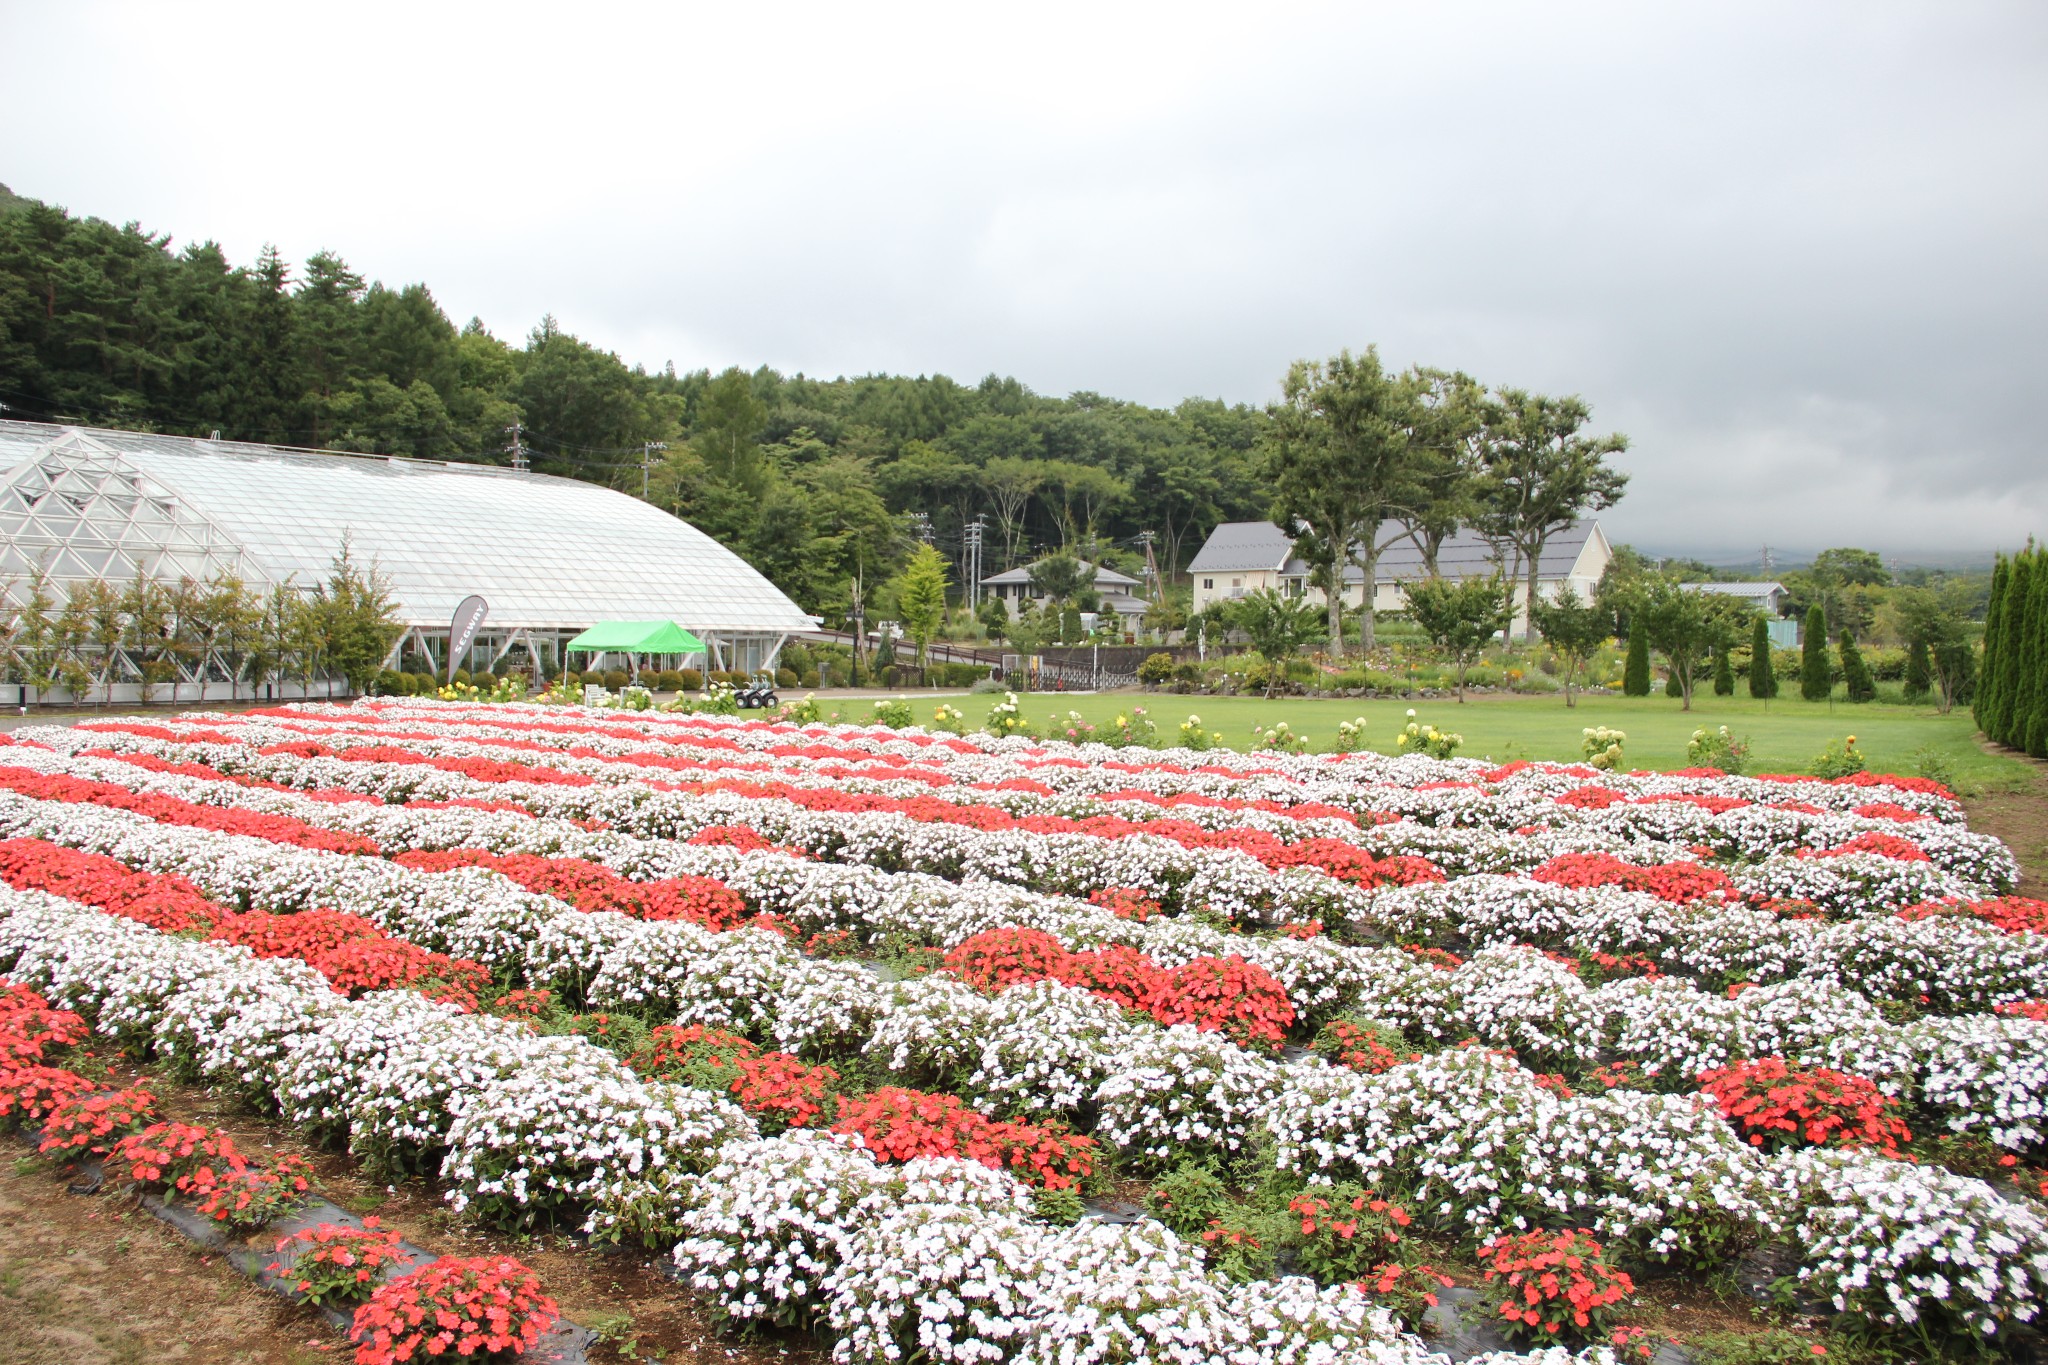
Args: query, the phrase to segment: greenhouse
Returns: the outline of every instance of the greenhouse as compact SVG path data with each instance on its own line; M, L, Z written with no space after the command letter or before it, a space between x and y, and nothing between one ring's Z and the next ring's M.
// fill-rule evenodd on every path
M310 589L325 579L345 538L357 562L373 563L385 579L406 632L393 649L389 666L417 660L445 670L451 619L463 598L483 596L488 613L460 663L474 669L560 667L566 641L601 620L671 621L701 641L709 668L750 672L771 666L786 638L817 623L752 567L699 529L633 497L589 483L489 466L294 449L234 442L0 420L0 590L16 594L40 566L60 604L74 584L150 579L203 582L229 573L252 587Z

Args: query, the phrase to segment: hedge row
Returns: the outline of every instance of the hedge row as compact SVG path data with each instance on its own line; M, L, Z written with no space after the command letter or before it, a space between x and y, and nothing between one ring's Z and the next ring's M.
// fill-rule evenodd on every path
M1973 711L1979 727L1988 739L2048 759L2048 549L2032 545L2009 558L2000 555L1995 567L1987 615L1981 679Z

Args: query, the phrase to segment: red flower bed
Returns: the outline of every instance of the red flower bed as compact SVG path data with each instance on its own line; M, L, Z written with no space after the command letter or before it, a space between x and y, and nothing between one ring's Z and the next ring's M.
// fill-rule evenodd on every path
M1375 1191L1353 1184L1312 1188L1292 1198L1286 1208L1299 1219L1302 1242L1296 1253L1302 1268L1322 1281L1345 1281L1361 1276L1402 1239L1399 1231L1412 1221L1405 1209L1379 1196Z
M1888 1155L1897 1155L1901 1145L1911 1141L1911 1133L1897 1115L1897 1102L1866 1079L1822 1068L1792 1066L1784 1058L1772 1057L1704 1071L1698 1078L1703 1091L1754 1146L1778 1149L1811 1145L1879 1148Z
M1609 1331L1611 1310L1635 1291L1631 1276L1607 1264L1601 1244L1586 1230L1554 1231L1538 1230L1523 1235L1495 1237L1479 1249L1476 1256L1499 1313L1513 1334L1540 1338L1564 1335L1584 1336Z
M311 1187L307 1178L310 1163L298 1156L282 1156L267 1169L245 1164L225 1170L197 1199L197 1212L216 1222L233 1227L258 1227L288 1212Z
M1794 849L1794 857L1810 859L1834 857L1857 853L1870 853L1905 862L1930 862L1930 858L1918 845L1899 836L1873 831L1858 835L1841 845L1823 850Z
M91 1093L95 1087L87 1079L66 1069L33 1064L23 1065L0 1065L0 1123L42 1119L62 1104Z
M723 883L711 878L689 876L640 882L625 877L610 868L580 858L517 854L497 854L481 849L461 849L436 852L418 851L399 854L393 861L424 871L444 871L471 865L495 870L533 893L552 895L584 911L613 911L651 920L687 919L715 930L728 930L746 921L750 915L744 898Z
M763 1052L758 1045L735 1033L702 1025L681 1026L665 1025L652 1030L648 1046L628 1060L628 1064L644 1075L682 1080L697 1087L728 1093L749 1112L779 1127L813 1127L824 1115L840 1076L833 1067L809 1065L787 1052Z
M203 805L162 794L136 792L118 785L59 774L45 774L22 768L0 766L0 787L32 798L134 811L160 823L250 835L274 842L330 852L373 855L379 852L377 845L363 836L320 828L289 816L266 814L230 806Z
M1362 1026L1346 1020L1334 1020L1322 1025L1312 1049L1337 1064L1372 1074L1379 1074L1405 1063L1419 1060L1421 1054L1408 1049L1398 1030L1370 1025Z
M52 1009L40 995L30 989L0 979L0 1066L39 1062L50 1048L74 1045L84 1040L89 1032L83 1018L69 1011Z
M558 1316L556 1304L544 1292L536 1274L510 1257L442 1257L378 1288L356 1312L349 1339L358 1343L355 1365L419 1365L525 1351L534 1346Z
M2048 901L2017 896L2006 896L1978 902L1951 900L1921 903L1897 912L1900 919L1915 920L1947 916L1973 917L2009 933L2032 933L2048 935Z
M113 858L82 852L38 839L0 840L0 879L18 889L44 891L91 905L168 933L205 929L227 913L182 876L134 871Z
M2048 999L2011 1002L1998 1005L1993 1009L1995 1013L2004 1016L2026 1018L2037 1022L2048 1023Z
M145 1127L154 1109L154 1095L138 1087L103 1093L78 1093L57 1103L46 1115L39 1152L106 1153L122 1138Z
M1026 1182L1050 1190L1068 1188L1087 1178L1094 1169L1094 1141L1056 1125L992 1120L967 1107L957 1097L897 1087L882 1087L856 1100L840 1099L839 1116L831 1131L857 1135L879 1161L902 1162L928 1156L955 1156L1010 1172Z
M1140 950L1124 945L1108 945L1094 950L1068 953L1058 978L1068 984L1080 987L1129 1009L1149 1010L1170 979L1170 974Z
M1267 970L1234 956L1198 958L1173 970L1155 997L1152 1013L1164 1024L1191 1023L1203 1031L1220 1030L1241 1044L1279 1045L1297 1015L1283 987Z
M491 973L478 963L430 951L391 936L366 919L334 910L313 910L281 915L257 911L222 918L209 938L249 947L260 958L288 957L303 960L327 977L336 991L353 998L374 990L425 987L430 995L476 1009L477 994L491 985Z
M1100 888L1090 893L1088 899L1092 904L1109 910L1119 918L1142 922L1161 916L1165 913L1163 904L1156 898L1141 889L1126 887Z
M176 1122L156 1122L119 1140L108 1154L107 1167L110 1172L125 1172L128 1180L147 1186L166 1186L183 1194L203 1197L224 1179L247 1169L248 1163L227 1134L215 1129Z
M969 938L946 953L943 965L978 990L994 993L1016 984L1047 979L1063 979L1070 953L1055 937L1039 929L1008 927L985 931Z
M1681 904L1717 896L1735 896L1736 888L1725 872L1688 862L1677 862L1641 868L1604 853L1572 853L1554 858L1528 873L1532 879L1562 886L1585 888L1610 885L1651 894L1670 902Z

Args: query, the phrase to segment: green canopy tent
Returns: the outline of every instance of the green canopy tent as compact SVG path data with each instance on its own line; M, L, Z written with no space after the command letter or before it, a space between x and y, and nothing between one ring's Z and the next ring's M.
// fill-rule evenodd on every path
M619 652L631 655L685 655L706 653L706 646L689 631L670 621L648 622L601 622L582 632L564 645L564 655L580 651L600 655L610 652Z

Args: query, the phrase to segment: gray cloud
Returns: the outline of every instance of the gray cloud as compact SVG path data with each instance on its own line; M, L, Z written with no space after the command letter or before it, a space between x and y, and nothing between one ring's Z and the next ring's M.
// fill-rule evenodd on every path
M1469 5L1197 10L1075 6L972 14L957 9L602 12L413 6L365 12L22 5L0 9L13 67L0 177L21 192L223 245L245 261L268 239L296 258L328 245L375 278L429 281L449 311L515 337L550 310L570 329L652 367L767 363L805 372L1006 372L1054 394L1082 388L1163 404L1193 393L1264 402L1290 358L1377 342L1389 359L1461 366L1487 381L1584 394L1602 426L1631 434L1632 493L1607 520L1617 536L1675 551L1871 542L1906 554L1986 549L2048 528L2048 476L2029 402L2048 354L2048 13L2033 5Z

